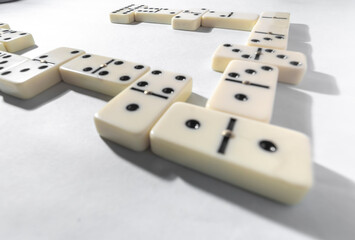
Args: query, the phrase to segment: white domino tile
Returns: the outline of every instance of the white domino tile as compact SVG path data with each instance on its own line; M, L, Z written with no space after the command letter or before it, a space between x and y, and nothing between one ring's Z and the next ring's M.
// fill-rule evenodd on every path
M252 46L265 47L279 49L287 49L289 30L290 25L289 18L289 13L273 13L267 12L269 13L263 13L254 27L248 39L247 45Z
M59 48L36 57L32 60L28 60L13 67L0 71L0 87L1 91L13 96L23 99L28 99L33 97L44 91L50 87L61 81L61 79L58 68L63 63L83 54L84 52L80 50L69 48Z
M184 101L190 96L192 89L192 79L186 75L159 70L154 70L149 72L137 81L131 85L114 98L102 109L94 117L97 130L102 137L109 140L136 151L142 151L148 148L149 144L149 133L151 129L156 122L172 103L179 101Z
M201 26L202 16L204 14L208 11L206 8L201 8L197 9L193 9L185 10L181 12L172 18L172 25L173 29L182 30L188 30L192 31L196 30Z
M18 31L6 29L0 29L0 42L3 43L8 52L16 52L32 46L35 44L32 35L29 33Z
M222 12L218 11L210 10L202 16L202 26L207 27L225 28L230 29L240 30L251 31L254 26L258 20L259 16L258 14L238 12Z
M152 129L150 135L152 151L162 157L212 176L232 184L283 203L292 204L299 202L312 186L312 169L310 143L308 137L298 132L264 123L238 117L185 103L175 103L162 117Z
M266 48L233 44L226 43L219 46L214 53L212 59L212 68L216 71L223 72L231 60L239 60L256 62L263 63L276 66L279 70L279 74L278 81L291 84L297 84L302 80L307 68L307 63L306 56L302 53L298 52Z
M91 54L86 54L60 67L60 72L62 77L65 82L84 88L112 96L116 96L120 92L139 78L151 68L147 66L139 63L131 62L119 59Z
M182 11L181 9L158 8L150 8L152 7L145 9L140 9L135 12L135 20L138 22L147 22L154 23L167 24L171 24L171 21L173 17Z
M229 63L212 95L207 102L206 107L211 109L228 113L235 115L252 119L264 122L268 122L271 120L274 102L278 74L278 70L276 67L264 64L237 60L234 60Z

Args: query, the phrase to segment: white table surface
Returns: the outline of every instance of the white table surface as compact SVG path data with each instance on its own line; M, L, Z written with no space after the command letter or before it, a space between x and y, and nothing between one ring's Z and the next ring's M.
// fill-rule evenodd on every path
M278 86L272 123L303 132L311 138L315 185L302 202L295 206L287 207L178 165L156 156L149 151L136 153L100 138L93 125L93 114L103 107L110 98L100 94L61 83L32 99L23 101L0 92L0 239L66 239L205 239L355 239L355 163L354 148L355 130L354 23L354 0L320 1L281 1L243 0L195 1L182 0L178 1L150 1L140 2L154 7L187 8L202 7L218 10L232 10L259 13L263 11L291 11L289 49L307 54L309 67L303 83L296 86L282 84ZM20 54L33 57L60 46L79 48L87 52L144 63L153 67L192 75L194 81L193 94L189 102L203 105L211 94L221 75L210 68L212 54L218 45L224 43L245 43L250 33L232 30L203 28L196 32L173 30L170 25L144 23L128 25L111 24L109 20L109 12L131 3L114 0L99 1L77 0L24 0L0 5L0 22L9 23L12 29L30 32L34 36L37 46Z

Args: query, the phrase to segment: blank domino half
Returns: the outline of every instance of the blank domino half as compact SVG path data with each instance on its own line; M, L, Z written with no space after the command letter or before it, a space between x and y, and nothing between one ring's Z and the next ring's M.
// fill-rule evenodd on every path
M289 31L290 22L289 21L289 13L272 13L268 12L266 13L262 13L258 21L254 27L250 35L248 40L247 45L251 46L266 47L274 48L279 49L286 49L287 47Z
M114 11L110 13L110 19L112 23L121 23L126 24L131 23L135 21L135 11L139 9L149 8L147 7L149 6L143 5L130 4L130 5Z
M6 29L10 29L10 26L6 23L1 23L0 21L0 28Z
M233 44L224 44L219 46L216 50L213 55L212 62L212 68L216 71L223 72L231 60L240 60L257 62L276 66L279 70L279 74L278 81L291 84L297 84L302 80L307 68L307 64L306 57L303 53L290 51L273 49L249 46Z
M312 174L310 144L308 137L298 132L252 120L242 118L185 103L175 103L162 117L152 129L150 135L152 152L160 156L251 191L286 204L294 204L301 200L312 186Z
M232 29L240 30L251 31L258 19L259 15L257 14L250 13L234 12L219 12L211 10L210 10L202 16L202 26L207 27L212 27Z
M141 64L102 56L91 54L86 54L69 62L60 67L60 72L62 77L65 82L84 88L111 96L115 96L129 85L138 79L150 69L149 67Z
M141 78L128 87L113 99L102 109L94 117L95 123L97 130L102 137L136 151L142 151L148 148L149 144L149 133L151 129L156 122L164 113L170 105L177 101L184 101L190 96L192 89L192 79L185 75L164 71L154 70L147 73Z
M138 9L135 13L135 20L138 22L147 22L154 23L167 24L171 24L171 21L173 17L182 11L183 10L178 9L160 8L148 8L146 9Z
M201 26L202 15L208 11L208 10L204 8L199 8L201 9L195 9L185 10L176 15L172 18L172 22L171 22L173 29L182 30L188 30L193 31L197 29Z
M275 94L278 75L278 68L264 64L237 60L233 60L229 64L221 78L214 92L207 102L206 107L212 109L260 121L267 122L271 120Z
M0 71L0 87L1 91L13 96L23 99L28 99L33 97L59 82L61 81L58 67L67 61L83 54L84 52L80 50L69 48L59 48L39 56L31 60L26 61L13 67Z
M3 43L8 52L16 52L21 50L32 46L35 44L34 41L33 36L29 33L12 30L6 29L0 29L0 42Z

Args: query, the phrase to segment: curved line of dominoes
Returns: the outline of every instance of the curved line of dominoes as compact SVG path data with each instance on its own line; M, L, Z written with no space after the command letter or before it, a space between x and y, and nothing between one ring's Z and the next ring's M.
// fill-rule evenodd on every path
M28 59L18 55L0 51L0 90L10 95L24 99L32 98L62 80L73 85L114 96L103 109L96 113L94 119L97 130L102 137L136 151L142 151L151 146L152 151L158 155L233 184L286 204L299 202L312 186L312 174L309 138L301 133L268 124L271 117L277 81L295 84L302 80L306 70L306 57L301 53L277 49L269 45L264 48L260 46L249 46L224 43L217 48L213 56L212 69L223 72L218 86L204 108L185 103L176 103L186 101L192 93L192 78L184 74L170 72L163 70L151 70L149 66L123 60L86 53L81 50L69 48L58 48L32 59ZM111 13L119 16L120 21L131 21L132 15L136 19L153 19L157 15L170 11L172 25L179 26L184 15L197 12L192 10L179 12L166 9L153 9L142 6L135 7L131 5ZM283 13L274 13L273 16L262 14L255 26L277 26L280 21L288 21L289 15L285 18ZM259 33L266 38L270 36L286 36L288 33L275 34L271 31L254 27L249 43L264 44L253 40ZM202 19L202 27L204 17L217 12L205 10L204 14L197 15ZM229 13L221 17L229 19L239 14Z

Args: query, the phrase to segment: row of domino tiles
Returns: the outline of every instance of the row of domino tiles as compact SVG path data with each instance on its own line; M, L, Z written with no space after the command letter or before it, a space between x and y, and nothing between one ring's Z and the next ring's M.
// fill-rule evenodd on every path
M145 5L140 5L132 4L114 11L110 13L110 20L114 23L125 23L123 24L131 23L135 21L142 22L146 22L166 24L171 24L174 29L185 30L197 30L200 26L207 27L214 27L250 31L258 20L259 16L258 14L237 12L225 12L209 10L204 8L185 10L180 9L158 8L149 7Z
M10 26L8 24L0 22L0 51L15 52L25 49L34 45L35 43L33 37L30 33L22 32L23 31L10 30Z
M88 89L114 96L94 117L97 130L102 137L136 151L142 151L151 146L152 151L158 155L259 194L287 204L299 202L312 185L312 176L309 139L301 133L242 117L237 113L228 113L213 104L214 101L229 104L230 99L221 100L218 91L210 98L206 109L182 102L188 99L192 91L192 79L187 75L160 70L153 70L142 64L86 53L81 50L66 48L58 48L31 60L14 54L0 53L7 61L0 73L0 91L22 98L33 97L61 80ZM229 95L241 104L251 104L250 109L258 103L252 99L259 95L269 106L264 108L271 111L278 70L273 65L247 61L231 61L220 81L220 85L232 83L232 85L221 87L234 90L223 95ZM263 89L257 81L262 78L267 79L266 84L271 88L269 93L259 92L258 88ZM243 82L238 80L237 74L243 78ZM248 92L248 101L245 100L246 92ZM253 118L253 114L248 113L249 117Z
M207 27L214 27L240 30L251 31L250 35L247 42L248 46L268 47L280 49L286 49L287 45L290 22L290 14L286 12L262 12L260 15L251 13L231 12L223 12L205 9L206 8L184 10L164 8L151 8L145 5L138 5L132 4L110 13L110 19L112 23L122 23L127 24L135 21L142 22L148 22L166 24L171 24L173 29L184 30L197 30L200 26Z

